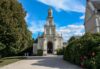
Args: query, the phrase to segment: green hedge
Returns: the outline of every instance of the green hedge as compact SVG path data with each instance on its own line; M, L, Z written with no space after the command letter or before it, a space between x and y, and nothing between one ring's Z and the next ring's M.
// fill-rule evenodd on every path
M5 48L5 45L4 44L0 42L0 51Z
M0 41L0 59L2 57L3 53L2 52L5 47L7 47L2 43Z
M43 50L39 49L37 52L37 56L43 56Z
M62 47L61 49L57 49L57 55L63 55L64 51Z
M71 41L70 41L68 45L64 51L64 58L63 56L64 60L66 60L79 65L82 67L90 69L99 69L100 67L100 34L92 34L88 33L86 34L80 38L79 39L75 39Z

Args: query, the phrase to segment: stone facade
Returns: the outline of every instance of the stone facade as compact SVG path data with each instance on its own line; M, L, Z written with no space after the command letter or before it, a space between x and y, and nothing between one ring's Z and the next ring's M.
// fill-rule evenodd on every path
M43 51L44 56L46 54L56 54L57 53L57 49L59 49L63 47L63 40L62 36L57 33L56 31L56 27L53 20L53 13L52 9L49 9L48 11L48 15L45 26L44 27L44 34L43 35L38 37L37 49L42 49Z
M85 27L85 31L88 32L95 33L100 32L100 1L98 0L87 0L86 12L85 21L85 25L84 23Z

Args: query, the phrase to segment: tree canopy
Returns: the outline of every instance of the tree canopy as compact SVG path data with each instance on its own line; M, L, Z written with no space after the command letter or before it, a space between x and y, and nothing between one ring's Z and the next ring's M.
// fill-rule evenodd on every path
M2 53L6 55L6 56L9 55L17 54L22 51L31 46L32 46L32 36L31 38L32 33L27 29L27 27L24 17L25 19L26 14L22 7L22 5L16 0L0 0L0 43L4 44L6 46L3 50Z

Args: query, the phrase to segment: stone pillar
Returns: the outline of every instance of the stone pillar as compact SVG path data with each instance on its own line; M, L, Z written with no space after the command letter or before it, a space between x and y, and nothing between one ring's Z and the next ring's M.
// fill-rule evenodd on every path
M47 53L47 42L45 38L44 40L43 51L43 55L46 55Z
M37 53L37 49L38 51L37 46L39 44L34 43L33 46L33 54L36 55Z
M56 39L54 39L53 46L53 54L57 54L56 49L56 44L57 46L56 41Z
M98 14L96 17L96 28L97 26L96 31L96 32L100 32L100 16Z

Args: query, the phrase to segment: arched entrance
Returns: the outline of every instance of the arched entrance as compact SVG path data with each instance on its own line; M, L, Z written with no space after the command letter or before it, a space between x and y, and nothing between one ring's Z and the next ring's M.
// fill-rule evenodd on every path
M49 41L47 44L47 52L48 54L52 54L53 52L53 43Z

